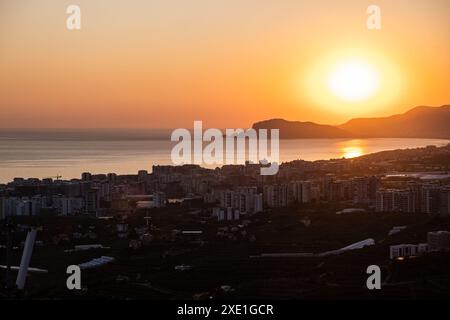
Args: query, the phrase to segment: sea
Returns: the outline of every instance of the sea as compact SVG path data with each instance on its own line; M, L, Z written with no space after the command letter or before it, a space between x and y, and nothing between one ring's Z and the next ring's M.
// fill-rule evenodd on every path
M43 178L60 176L64 179L79 178L82 172L100 173L135 174L140 170L147 170L151 172L153 165L168 165L173 164L171 160L171 150L176 143L170 140L172 130L146 129L0 129L0 183L10 182L14 177L33 178ZM352 158L371 153L389 150L423 147L431 145L442 146L449 144L450 140L432 139L379 138L375 139L306 139L280 140L280 161L284 162L300 159L311 161L344 158Z

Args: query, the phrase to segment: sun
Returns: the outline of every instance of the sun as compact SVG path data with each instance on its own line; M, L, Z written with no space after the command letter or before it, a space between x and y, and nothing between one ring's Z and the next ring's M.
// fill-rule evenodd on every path
M293 73L302 75L293 77L292 93L298 102L304 103L305 99L319 110L338 116L343 115L346 119L354 117L367 116L375 116L379 111L386 110L403 95L407 79L403 74L404 70L400 70L400 65L384 52L380 52L375 48L365 48L350 47L331 50L322 56L311 56L311 60L304 62L307 66L302 66ZM301 89L299 90L298 81L301 81Z
M326 85L329 91L336 97L341 100L348 102L358 102L366 100L374 96L377 92L380 86L380 76L378 70L371 64L362 60L356 59L349 59L338 63L331 71L326 81L327 81Z

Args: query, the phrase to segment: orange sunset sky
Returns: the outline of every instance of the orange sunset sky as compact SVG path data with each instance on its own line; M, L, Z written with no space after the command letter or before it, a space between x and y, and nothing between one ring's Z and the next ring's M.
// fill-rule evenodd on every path
M0 127L146 127L159 128L192 127L192 120L203 120L207 127L249 127L253 122L273 117L333 124L339 124L353 117L384 116L403 112L417 105L437 106L450 103L449 77L450 71L450 0L378 0L374 1L350 0L159 0L75 0L65 1L43 0L0 0ZM339 83L352 69L356 75L363 74L361 83L369 86L366 96L359 100L343 99L341 94L347 88L330 90L330 82L334 79ZM71 3L81 6L81 30L66 30L66 9ZM368 30L366 9L371 3L381 7L382 30ZM358 60L369 68L351 67L345 62Z

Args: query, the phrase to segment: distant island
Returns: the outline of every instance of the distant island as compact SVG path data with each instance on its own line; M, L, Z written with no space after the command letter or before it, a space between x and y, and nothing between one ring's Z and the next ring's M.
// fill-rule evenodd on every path
M356 118L337 126L319 124L311 122L290 121L282 119L275 119L267 120L255 123L252 127L257 130L260 129L280 129L280 138L285 139L318 138L419 138L442 139L450 139L450 104L439 107L420 106L412 109L405 113L387 117L373 118Z

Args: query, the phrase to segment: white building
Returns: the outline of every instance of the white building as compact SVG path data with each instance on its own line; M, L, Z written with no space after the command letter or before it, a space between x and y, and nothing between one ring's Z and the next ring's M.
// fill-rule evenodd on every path
M217 217L218 221L231 221L240 220L240 211L236 209L230 208L223 209L219 208L213 208L213 216Z
M43 200L41 196L33 196L32 198L26 197L18 198L20 197L5 197L0 203L1 207L0 210L0 214L5 217L8 216L34 216L39 215L40 211L42 207Z
M429 248L428 244L426 243L421 243L416 245L412 244L403 244L390 246L390 259L394 259L400 257L404 257L415 256L428 252Z

